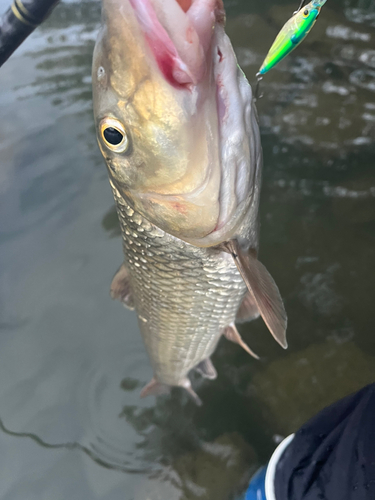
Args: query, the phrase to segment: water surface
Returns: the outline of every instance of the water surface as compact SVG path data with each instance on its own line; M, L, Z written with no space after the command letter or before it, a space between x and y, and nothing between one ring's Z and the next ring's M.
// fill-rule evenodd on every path
M239 326L244 338L263 359L258 363L234 345L221 341L213 360L220 376L213 382L194 381L205 405L199 409L179 390L166 397L139 400L140 389L152 375L134 314L109 299L109 288L112 277L122 260L121 240L106 171L95 140L91 106L91 54L100 19L99 1L63 2L44 25L31 36L0 71L0 475L1 500L82 500L235 499L253 471L270 456L278 437L293 431L321 407L375 380L374 298L375 188L375 2L371 0L328 1L313 31L301 46L263 80L264 98L258 103L264 151L264 177L261 204L261 258L279 285L289 317L288 336L290 348L284 352L272 339L261 320ZM285 1L227 0L228 29L241 64L251 82L278 30L298 5ZM0 0L1 11L9 1Z

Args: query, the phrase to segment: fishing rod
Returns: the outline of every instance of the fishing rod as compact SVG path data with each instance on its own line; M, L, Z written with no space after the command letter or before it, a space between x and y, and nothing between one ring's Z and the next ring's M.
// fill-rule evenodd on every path
M13 0L12 4L4 14L0 18L0 68L25 39L49 16L53 9L59 2L59 0Z

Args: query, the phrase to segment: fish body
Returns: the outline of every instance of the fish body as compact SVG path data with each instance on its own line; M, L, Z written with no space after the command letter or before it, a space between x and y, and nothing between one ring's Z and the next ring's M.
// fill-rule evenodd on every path
M105 159L122 231L125 260L112 281L111 295L137 311L141 333L154 371L154 379L142 390L142 396L164 392L171 386L185 387L199 404L199 399L192 389L188 375L193 368L207 378L215 378L216 372L209 359L222 335L251 352L234 327L235 318L252 319L261 314L278 342L285 347L286 316L276 284L257 258L259 235L258 215L262 160L259 130L250 86L239 68L230 42L224 31L224 13L221 0L103 0L103 26L96 45L93 62L93 87L94 113L99 147Z
M141 333L150 358L156 380L162 385L186 387L189 383L187 376L190 371L204 361L209 359L226 327L234 322L240 305L247 291L246 286L230 254L217 249L196 247L161 230L133 210L125 201L117 190L113 187L123 238L125 257L125 266L129 273L132 293L138 315Z
M270 49L259 71L258 75L264 75L284 58L301 43L308 34L314 25L320 12L321 8L326 2L328 0L312 0L309 4L297 11L293 16L283 27L277 36Z

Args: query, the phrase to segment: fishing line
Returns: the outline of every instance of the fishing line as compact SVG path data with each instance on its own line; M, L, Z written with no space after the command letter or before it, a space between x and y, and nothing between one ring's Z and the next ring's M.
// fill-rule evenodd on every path
M306 2L306 0L301 0L300 4L297 10L292 13L295 14L297 13L302 9Z

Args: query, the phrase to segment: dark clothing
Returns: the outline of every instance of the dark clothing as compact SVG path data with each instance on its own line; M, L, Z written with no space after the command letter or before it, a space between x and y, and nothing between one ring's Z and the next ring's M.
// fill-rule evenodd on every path
M279 461L277 465L275 479L275 492L277 500L375 500L375 384L371 384L360 391L341 400L322 410L299 430Z

